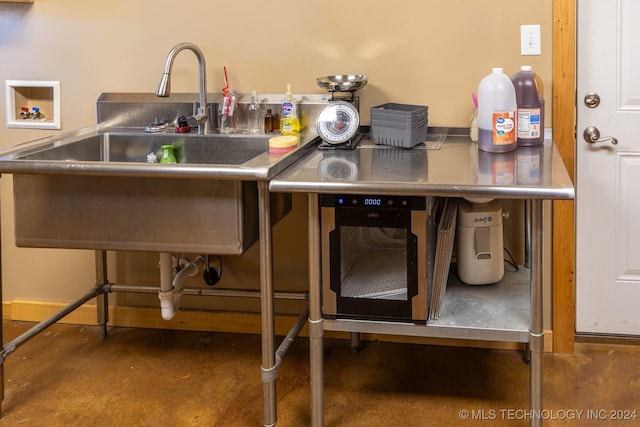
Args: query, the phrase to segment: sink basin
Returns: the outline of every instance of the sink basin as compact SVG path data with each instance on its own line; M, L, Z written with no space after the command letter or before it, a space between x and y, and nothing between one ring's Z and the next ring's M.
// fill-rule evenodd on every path
M106 132L93 135L69 143L40 147L37 151L20 155L16 158L25 160L69 161L92 162L136 162L147 163L147 154L154 152L159 160L162 154L161 145L173 145L178 163L197 164L238 165L268 151L268 137L262 136L236 136L159 133L150 134L144 133L118 133Z
M298 148L283 155L271 155L268 149L270 135L231 134L157 133L133 132L129 129L123 130L95 126L37 140L0 151L0 173L77 174L82 175L183 178L195 176L219 179L269 180L305 154L318 140L316 133L301 134ZM178 164L152 164L147 162L147 155L153 152L160 160L163 145L173 145Z
M241 254L257 241L259 233L258 182L268 180L304 154L314 139L314 135L304 136L299 148L283 156L273 156L268 153L268 135L204 135L190 134L129 132L98 128L58 135L18 146L0 153L0 174L13 173L16 242L17 246L163 252L204 253L226 255ZM284 217L291 210L291 194L270 194L272 224ZM147 156L151 151L161 158L161 145L174 145L177 164L147 164Z
M268 140L273 134L243 134L147 133L143 131L153 117L168 123L183 115L193 114L193 94L174 94L168 99L145 93L105 93L97 100L97 125L58 134L0 150L0 174L13 176L16 245L27 247L39 247L219 254L224 255L241 254L257 241L259 234L259 188L288 167L315 147L318 138L310 126L302 133L299 147L283 155L271 155L268 150ZM291 195L286 193L268 194L270 201L272 224L284 217L291 209ZM300 110L303 121L315 124L315 116L326 104L326 99L308 95ZM161 145L174 145L177 164L147 163L147 155L152 152L161 157ZM276 108L280 100L266 103L264 108ZM216 111L217 105L211 104L211 110Z

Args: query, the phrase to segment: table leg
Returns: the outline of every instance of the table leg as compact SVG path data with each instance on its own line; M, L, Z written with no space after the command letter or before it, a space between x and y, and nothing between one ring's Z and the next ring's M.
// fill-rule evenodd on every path
M320 263L320 235L319 212L318 194L308 194L309 242L309 325L310 347L310 378L311 400L311 421L313 427L322 427L324 423L323 418L324 373L323 350L323 326L321 302Z
M0 324L0 345L2 348L2 357L0 361L0 417L2 413L1 410L1 406L5 396L4 366L5 357L4 356L5 352L3 330L1 322ZM1 245L0 247L0 322L4 321L3 320L3 297L2 270L2 256ZM0 242L1 240L1 230L0 232Z
M536 415L541 413L543 406L543 366L544 344L542 267L542 200L533 200L531 204L531 304L530 353L530 404L532 413L531 426L542 426L542 419Z
M258 181L260 266L261 303L262 337L262 354L261 377L263 385L264 413L264 426L274 426L277 421L276 369L275 358L275 329L273 275L272 239L271 226L270 195L268 188L268 181Z
M109 320L108 293L104 292L96 296L97 310L97 323L100 328L100 334L101 338L105 338L107 335L107 325ZM96 286L108 284L107 263L107 252L103 250L95 250Z

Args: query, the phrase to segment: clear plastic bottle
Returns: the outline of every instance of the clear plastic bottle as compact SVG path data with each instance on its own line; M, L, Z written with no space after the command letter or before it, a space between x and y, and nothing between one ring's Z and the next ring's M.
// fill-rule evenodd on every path
M221 111L219 129L220 133L231 133L235 132L234 116L235 104L235 96L231 95L226 95L228 96L224 96Z
M483 151L490 152L505 152L512 151L517 148L516 133L517 126L516 121L517 105L515 89L509 77L505 75L502 68L493 68L491 73L481 80L478 90L478 123L479 129L478 148Z
M535 146L544 143L544 103L542 83L540 78L533 72L531 66L524 65L519 72L513 75L511 79L515 89L518 109L517 116L517 140L518 146Z
M250 133L259 133L261 129L260 122L260 107L258 103L256 91L254 89L251 96L251 102L248 107L248 129Z

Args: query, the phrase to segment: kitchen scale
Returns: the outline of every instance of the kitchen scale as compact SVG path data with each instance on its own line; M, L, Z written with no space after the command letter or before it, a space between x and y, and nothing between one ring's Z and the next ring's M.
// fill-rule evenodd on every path
M316 126L318 134L323 140L318 146L319 149L355 149L365 136L358 132L360 126L359 119L359 98L355 96L355 92L366 85L368 76L357 74L352 75L335 75L318 78L317 82L320 87L328 90L331 94L331 98L328 103L317 116ZM348 93L348 96L336 96L336 93Z

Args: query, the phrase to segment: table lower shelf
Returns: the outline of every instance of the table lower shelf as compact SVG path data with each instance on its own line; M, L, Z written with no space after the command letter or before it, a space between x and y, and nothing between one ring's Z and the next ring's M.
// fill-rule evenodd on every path
M444 338L481 340L528 343L531 314L530 283L530 270L521 266L517 272L506 271L503 280L493 285L473 286L461 283L453 272L446 288L444 303L438 320L429 320L425 326L408 323L343 319L324 319L324 330L336 331Z

